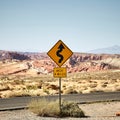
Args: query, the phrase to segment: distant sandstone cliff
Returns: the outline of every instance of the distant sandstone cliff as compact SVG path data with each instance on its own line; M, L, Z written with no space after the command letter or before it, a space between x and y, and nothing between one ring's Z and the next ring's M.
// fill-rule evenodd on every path
M18 52L4 51L1 50L0 53L0 60L10 60L14 59L19 60L30 60L30 57L26 55L22 54Z
M51 73L53 72L53 68L58 66L46 55L48 54L44 53L24 53L16 52L4 51L0 51L0 73L1 75L12 74L32 74L30 75L37 74L46 74ZM75 72L83 72L83 71L87 72L94 71L98 71L112 69L120 69L120 54L98 54L80 53L74 53L70 59L62 66L67 67L67 71L70 73Z

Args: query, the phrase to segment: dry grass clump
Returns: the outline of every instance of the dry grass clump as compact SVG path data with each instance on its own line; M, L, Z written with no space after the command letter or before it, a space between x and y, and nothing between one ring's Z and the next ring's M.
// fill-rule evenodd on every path
M118 80L116 79L120 78L120 70L116 71L118 70L111 70L107 71L95 72L90 72L76 73L71 73L69 76L68 74L69 78L73 78L71 79L75 81L78 80L76 81L81 80Z
M28 105L29 110L38 115L38 116L47 117L85 117L85 115L83 111L81 110L77 104L72 102L68 102L62 101L61 109L61 113L59 107L59 102L58 100L54 101L49 101L45 99L41 99L39 100L35 100L31 101Z
M77 94L78 92L70 86L71 87L69 87L64 90L63 89L63 94Z
M35 100L31 101L28 105L30 111L31 111L39 116L43 116L44 118L44 116L49 117L47 116L51 117L54 116L55 117L59 116L60 112L59 107L59 102L57 101L48 101L45 99L41 99L39 100Z
M5 91L10 89L8 85L3 85L1 82L0 85L0 91Z

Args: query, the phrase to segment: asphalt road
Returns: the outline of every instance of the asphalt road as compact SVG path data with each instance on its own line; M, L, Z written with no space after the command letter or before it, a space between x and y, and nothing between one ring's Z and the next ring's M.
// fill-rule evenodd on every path
M99 92L101 93L97 93L83 94L74 94L66 95L62 95L62 99L72 101L79 103L95 102L102 101L120 101L120 92L111 92L107 93ZM59 96L57 95L55 96L46 96L42 97L44 96L36 97L16 97L4 99L0 99L0 111L5 110L20 109L20 108L22 109L26 107L27 107L27 105L31 100L36 99L40 99L45 98L49 100L54 100L59 98Z

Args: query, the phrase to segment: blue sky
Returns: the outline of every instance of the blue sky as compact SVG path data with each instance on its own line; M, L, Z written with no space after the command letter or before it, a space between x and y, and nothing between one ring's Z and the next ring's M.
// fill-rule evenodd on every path
M120 45L120 0L0 0L0 50L12 50L23 51L42 52L46 52L50 50L56 42L60 39L74 52L84 52L88 51L92 49L101 48L107 47L115 45Z

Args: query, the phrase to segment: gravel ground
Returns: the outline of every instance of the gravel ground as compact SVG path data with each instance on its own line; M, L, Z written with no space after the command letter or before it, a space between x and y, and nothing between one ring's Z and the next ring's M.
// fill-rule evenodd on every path
M104 102L106 103L101 103L85 104L81 104L79 105L82 110L84 111L86 116L90 116L86 118L60 118L40 117L34 114L28 110L24 110L8 111L1 111L0 114L0 120L120 120L120 117L116 117L116 112L119 112L120 110L120 102Z

